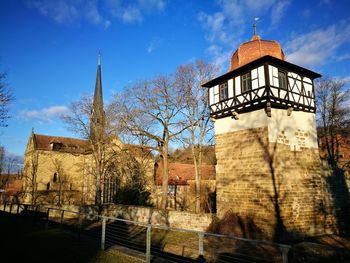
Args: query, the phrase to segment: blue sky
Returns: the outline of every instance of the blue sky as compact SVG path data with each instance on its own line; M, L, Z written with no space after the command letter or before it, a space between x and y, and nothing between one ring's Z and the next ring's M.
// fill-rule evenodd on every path
M10 110L12 117L7 128L1 129L0 143L6 147L9 153L23 155L32 126L36 133L61 136L73 136L60 121L58 116L66 111L69 103L80 98L84 94L93 92L95 82L98 48L102 51L102 77L105 101L108 101L111 94L140 79L153 77L159 74L173 72L179 65L200 59L216 63L221 66L223 72L228 69L230 56L241 42L248 41L252 35L252 26L254 17L259 17L257 32L263 39L278 40L287 56L288 61L308 68L326 75L350 81L350 2L346 0L311 0L307 1L285 0L220 0L216 1L162 0L137 0L133 1L117 0L17 0L0 2L0 70L8 73L7 81L16 98Z

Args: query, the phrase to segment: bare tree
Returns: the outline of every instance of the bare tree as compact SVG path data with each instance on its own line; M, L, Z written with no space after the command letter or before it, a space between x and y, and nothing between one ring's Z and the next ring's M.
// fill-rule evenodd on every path
M10 104L13 100L14 98L8 87L7 83L5 82L6 78L6 73L0 73L0 127L7 127L7 121L9 118L8 111L9 113L9 108L8 108Z
M39 159L39 153L33 149L27 152L26 153L26 157L25 159L26 161L24 165L24 169L25 173L23 176L24 181L23 182L23 195L25 196L25 200L27 200L33 204L36 204L37 200L39 196L37 189L37 175Z
M348 132L349 132L350 114L350 108L349 104L350 94L350 89L346 88L343 81L329 78L323 78L316 85L316 98L318 113L318 123L320 134L326 149L329 162L333 169L337 169L339 160L339 149L341 136Z
M5 167L5 147L1 146L0 147L0 175L2 175Z
M92 129L91 126L91 114L93 111L93 105L91 96L84 95L81 99L70 104L68 114L63 115L62 119L66 124L69 130L73 131L81 137L90 141L93 159L93 164L91 172L96 181L96 189L95 202L98 206L102 203L103 183L105 178L107 178L110 171L110 167L118 154L118 150L119 146L115 144L112 144L113 139L117 138L117 126L112 124L112 110L110 106L105 107L105 122L102 129Z
M196 185L195 183L196 206L195 210L198 214L201 210L201 169L203 153L203 146L206 140L204 140L213 137L208 135L208 133L212 128L212 124L209 119L210 115L208 104L208 95L207 90L201 87L201 84L214 78L218 71L217 67L200 60L196 61L196 62L181 66L176 70L176 80L177 84L185 96L185 107L183 111L183 116L187 124L188 128L182 135L181 138L186 147L190 147L192 155L195 172L195 177Z
M162 191L162 197L161 206L164 210L167 206L168 190L168 176L169 178L168 163L169 145L171 141L185 129L183 120L179 119L180 113L183 108L183 97L175 83L173 76L168 76L162 75L152 80L139 82L127 89L123 97L121 122L125 130L131 135L137 137L144 137L148 138L147 143L149 149L158 152L162 162L163 168Z

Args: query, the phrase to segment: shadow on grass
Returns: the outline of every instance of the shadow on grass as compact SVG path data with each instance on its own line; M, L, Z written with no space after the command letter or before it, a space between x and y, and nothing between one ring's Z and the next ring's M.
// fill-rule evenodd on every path
M105 245L105 249L120 249L120 247L131 249L130 253L134 253L139 252L145 254L146 250L147 226L141 226L122 221L115 221L113 222L107 222L106 226ZM195 250L195 256L189 257L183 253L172 253L175 251L169 251L170 244L181 246L174 243L182 242L178 240L177 240L172 231L156 229L151 229L151 248L152 262L169 262L197 262L197 248ZM95 232L101 230L101 225L94 223L89 226L85 226L83 233L90 236ZM182 240L183 243L187 240ZM195 244L198 246L198 243Z
M1 248L0 262L48 262L52 263L73 262L103 263L116 262L140 262L139 260L133 259L117 252L101 252L96 244L86 239L78 239L78 236L74 233L61 228L55 228L53 222L49 229L45 229L43 220L33 220L33 217L29 217L22 215L12 215L0 212L0 229L2 245Z

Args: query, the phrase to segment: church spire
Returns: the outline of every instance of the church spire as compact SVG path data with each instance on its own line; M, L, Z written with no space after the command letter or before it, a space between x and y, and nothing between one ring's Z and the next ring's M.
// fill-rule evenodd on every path
M97 71L95 87L93 103L91 117L91 139L95 141L96 140L101 139L103 138L98 138L104 134L105 122L105 116L103 104L102 86L101 71L101 60L100 49L98 55L98 60Z
M98 59L97 72L95 88L94 94L93 109L96 112L102 113L103 111L103 100L102 89L101 70L101 58L100 51L99 49Z

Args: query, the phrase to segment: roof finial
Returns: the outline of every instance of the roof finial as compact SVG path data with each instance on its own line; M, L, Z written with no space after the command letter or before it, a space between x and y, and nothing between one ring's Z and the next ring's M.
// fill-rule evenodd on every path
M99 48L98 57L98 66L100 66L101 62L101 52Z
M254 36L257 35L256 31L256 27L257 23L256 23L259 19L260 18L256 17L254 19L253 29L254 27Z
M31 132L33 135L34 133L34 127L32 127Z

